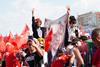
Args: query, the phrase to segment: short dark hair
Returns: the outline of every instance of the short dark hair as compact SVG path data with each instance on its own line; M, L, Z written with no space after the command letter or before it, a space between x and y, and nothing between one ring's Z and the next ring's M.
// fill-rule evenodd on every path
M82 41L88 40L87 36L84 36L84 35L79 38L79 39L84 40Z
M96 40L96 38L99 34L100 36L100 28L95 28L92 32L92 36L91 34L92 40Z
M70 23L76 24L76 20L74 16L70 16L69 19L70 19L69 23L72 24Z
M33 41L33 36L30 35L28 36L27 45L31 45L30 46L33 44L29 43Z
M80 42L79 38L76 38L72 40L72 45L76 45L78 42L79 40Z
M28 37L28 41L29 39L33 40L33 36L29 35Z

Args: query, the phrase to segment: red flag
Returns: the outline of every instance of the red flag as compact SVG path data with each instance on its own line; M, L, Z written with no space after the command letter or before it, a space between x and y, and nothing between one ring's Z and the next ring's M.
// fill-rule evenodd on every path
M6 47L5 44L4 39L2 35L0 35L0 52L5 52Z
M30 30L27 24L26 25L21 35L20 44L22 45L20 47L24 44L28 43L27 42L28 37L30 33L29 30Z
M23 46L22 45L27 43L28 35L26 36L22 36L18 42L17 45L19 49Z
M9 38L9 42L12 43L14 40L13 34L10 32L8 38Z
M26 44L28 36L30 33L29 33L29 28L28 25L26 24L26 26L24 27L24 30L22 32L20 36L16 35L16 38L15 38L15 43L13 42L15 46L17 44L17 48L20 49L23 44ZM15 43L17 43L15 44Z
M5 35L4 40L5 43L8 42L8 36L6 36Z
M13 35L10 31L9 36L11 38L13 38Z
M20 44L23 45L21 44L26 44L29 34L30 34L28 25L26 23L26 25L21 35ZM20 47L21 47L21 46L20 45Z
M0 40L3 40L3 37L1 33L0 36Z
M13 35L10 31L9 36L5 36L4 39L5 44L7 42L13 42Z
M17 49L19 49L21 36L20 37L17 33L14 40L12 43L15 47Z
M16 50L19 50L18 43L19 42L13 41L12 44Z
M6 46L4 41L2 39L0 42L0 52L5 52Z
M0 53L0 61L2 61L2 53Z
M29 28L27 24L26 25L24 29L21 34L22 35L28 34L29 36Z
M51 65L51 67L64 67L64 64L69 61L69 60L71 56L67 55L64 54L64 55L59 56L56 60L55 59Z
M53 33L52 29L51 29L45 39L45 51L49 52L47 51L50 49L50 45L52 40Z

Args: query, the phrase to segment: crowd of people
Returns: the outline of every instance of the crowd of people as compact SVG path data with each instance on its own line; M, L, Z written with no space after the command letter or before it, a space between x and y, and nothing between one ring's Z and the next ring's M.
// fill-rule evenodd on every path
M29 34L27 42L26 45L28 46L25 48L19 50L21 51L15 52L17 53L11 52L8 57L8 53L6 52L3 57L1 62L2 66L3 67L100 67L100 52L99 54L100 48L100 28L96 28L92 31L91 38L91 39L90 39L86 36L81 34L79 29L77 25L77 21L75 17L74 16L70 16L68 22L67 24L66 22L66 28L65 35L64 46L60 48L59 47L56 53L55 59L51 57L53 56L51 55L53 55L50 50L47 53L44 48L45 48L45 39L47 32L46 34L46 29L45 27L41 27L42 21L41 22L40 18L35 18L34 13L34 8L32 11L32 27L33 35L30 36ZM9 43L5 44L8 45L12 45ZM91 43L89 40L90 40L92 39ZM13 50L12 48L10 51Z

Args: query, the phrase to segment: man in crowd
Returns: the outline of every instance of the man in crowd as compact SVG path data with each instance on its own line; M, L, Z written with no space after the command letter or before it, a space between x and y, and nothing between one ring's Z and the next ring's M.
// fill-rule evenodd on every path
M100 67L100 52L99 54L100 50L100 28L97 28L93 30L92 33L92 38L93 42L95 45L97 49L96 50L96 51L93 56L92 63L93 67Z
M34 13L34 8L32 11L32 25L33 37L36 38L42 38L40 37L44 38L45 37L46 29L47 28L41 27L42 21L41 22L40 18L36 18L35 20Z
M27 43L28 47L25 51L26 52L25 61L28 62L29 67L41 67L42 62L43 58L43 52L37 43L37 42L32 39L29 39Z

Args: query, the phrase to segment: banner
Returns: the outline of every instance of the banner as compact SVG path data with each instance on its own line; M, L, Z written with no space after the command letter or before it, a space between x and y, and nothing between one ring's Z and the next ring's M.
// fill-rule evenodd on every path
M53 34L51 43L50 47L51 45L51 50L53 55L55 55L58 48L62 45L63 45L65 32L66 26L68 15L66 14L61 17L55 20L50 20L46 19L44 26L48 29L46 30L52 29L53 30Z

